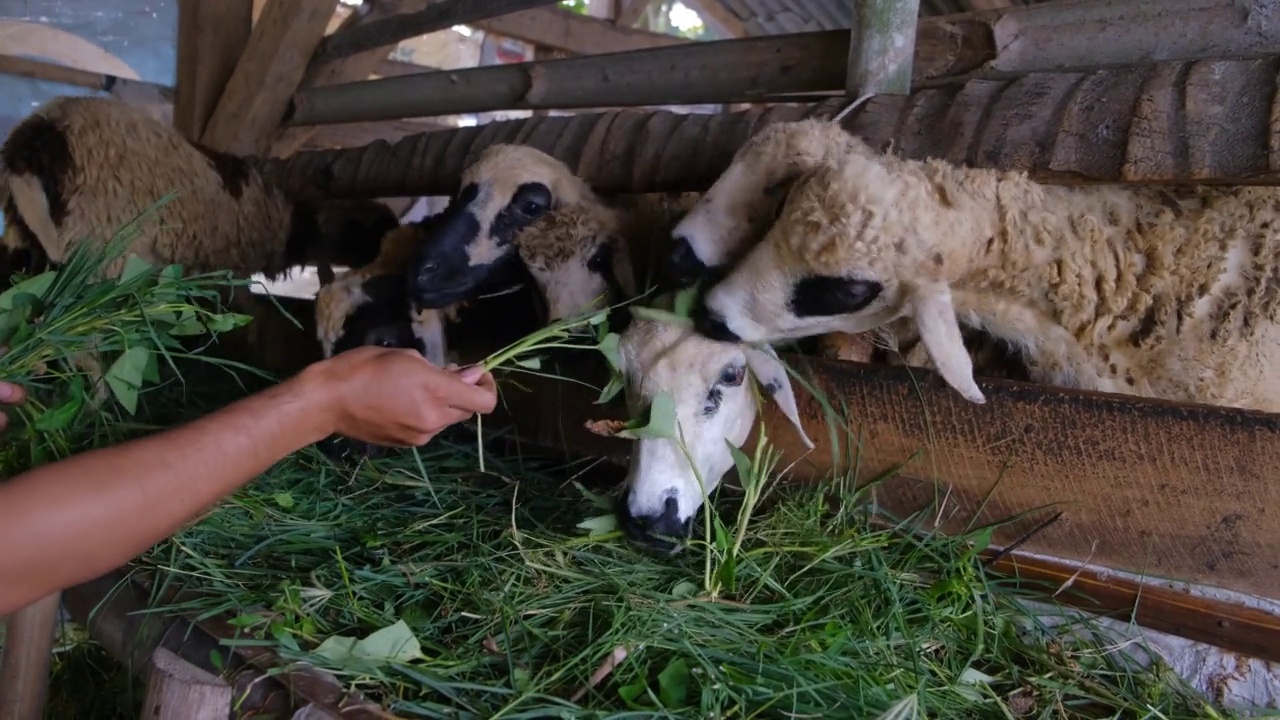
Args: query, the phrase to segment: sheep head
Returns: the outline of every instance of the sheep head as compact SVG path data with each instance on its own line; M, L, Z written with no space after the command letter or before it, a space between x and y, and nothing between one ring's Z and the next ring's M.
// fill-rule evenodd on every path
M321 288L317 294L315 305L317 336L326 358L354 348L367 345L414 349L435 365L442 366L446 363L446 347L443 326L442 311L430 310L412 311L401 275L392 274L366 277L354 271Z
M726 442L742 447L757 416L756 396L747 376L752 375L767 395L777 402L808 447L814 447L801 426L794 393L785 368L772 348L757 349L738 343L717 342L698 335L689 328L661 320L637 318L620 337L618 358L628 410L633 416L658 412L657 398L664 396L674 409L675 437L683 440L684 448L672 437L640 437L632 453L626 484L626 496L620 514L623 527L629 538L659 550L674 552L680 546L664 538L684 539L692 534L693 520L704 499L735 464ZM651 424L659 420L651 414Z
M518 264L515 242L518 235L546 213L559 207L595 201L595 197L590 188L561 162L532 147L502 144L488 147L463 174L459 191L439 217L428 237L418 249L410 266L408 280L413 301L418 307L436 309L474 298L487 284L507 282L517 271Z
M635 280L628 247L619 236L616 212L604 206L595 204L578 204L551 211L530 225L517 239L518 255L545 299L550 323L572 316L625 301L635 295Z
M688 286L705 276L718 273L737 262L753 246L760 241L775 218L786 193L801 174L848 152L870 152L866 145L833 122L816 118L794 122L771 123L749 139L736 153L729 166L673 231L672 273L682 286Z
M920 172L890 164L876 157L850 154L832 164L812 170L793 186L777 221L766 236L724 279L709 288L693 312L695 327L708 338L730 342L774 342L836 332L859 333L876 329L906 316L914 321L923 343L942 377L968 400L979 404L986 400L974 381L972 362L961 337L949 283L965 262L965 244L944 241L967 229L941 191Z

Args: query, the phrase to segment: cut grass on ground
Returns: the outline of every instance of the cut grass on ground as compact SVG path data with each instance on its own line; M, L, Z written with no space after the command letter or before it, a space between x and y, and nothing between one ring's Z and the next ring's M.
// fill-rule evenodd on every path
M229 614L246 634L240 641L269 643L284 656L326 668L405 718L660 717L1198 718L1225 715L1198 698L1167 669L1149 673L1130 667L1101 637L1092 644L1040 638L1026 631L1037 623L1014 596L985 575L969 544L949 537L913 538L872 526L836 483L778 493L750 520L733 561L716 554L714 600L706 588L706 545L696 545L675 558L651 557L610 532L592 535L576 525L601 511L591 496L569 480L576 468L499 456L489 444L487 474L479 474L475 441L439 439L418 455L407 453L350 471L308 450L282 462L200 522L149 553L140 565L171 589L179 585L194 595L172 610ZM735 517L729 496L718 501L725 518Z

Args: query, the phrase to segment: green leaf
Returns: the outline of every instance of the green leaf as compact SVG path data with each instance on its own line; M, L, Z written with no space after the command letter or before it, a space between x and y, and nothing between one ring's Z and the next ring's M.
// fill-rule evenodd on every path
M622 372L622 365L620 353L620 336L616 333L607 333L598 346L599 351L604 354L610 365L617 372Z
M530 674L524 667L517 665L512 668L511 674L512 688L517 692L524 693L529 689L531 677Z
M750 489L754 482L754 478L753 465L751 459L739 448L726 439L725 441L731 455L739 476L740 481L744 490Z
M13 286L4 292L0 294L0 311L14 309L14 300L18 295L29 294L42 299L58 275L57 271L48 271Z
M697 299L699 288L699 283L676 292L673 298L673 314L681 318L690 318L695 301Z
M668 709L680 708L686 706L690 680L690 672L688 666L682 658L676 658L658 675L659 689L659 697L663 705Z
M610 402L624 387L624 382L620 375L615 374L611 376L610 381L602 391L601 394L594 404L604 404Z
M616 509L616 504L613 498L595 493L588 490L578 481L574 479L573 484L582 494L586 498L596 507L600 509L612 512Z
M678 599L683 599L695 597L698 592L698 586L687 580L683 580L676 584L672 590L672 596Z
M619 528L617 517L614 513L610 513L589 518L577 524L576 528L589 530L589 536L602 535L614 532Z
M649 408L649 419L647 424L641 427L630 427L617 433L616 437L632 439L676 439L676 408L674 400L669 393L659 393L653 400Z
M641 678L630 684L619 687L618 691L619 695L624 701L630 705L635 705L637 700L643 696L647 690L647 686L643 678Z
M403 619L391 625L378 630L361 640L343 636L332 636L326 639L314 652L339 666L358 664L380 665L393 662L405 663L418 659L424 659L419 642Z
M46 409L32 426L37 430L43 432L59 431L69 428L85 403L85 395L81 393L76 393L64 404L56 408Z
M134 346L123 353L112 365L105 374L105 379L117 399L131 416L136 410L138 391L142 388L143 375L150 351L145 346Z
M211 331L219 333L226 332L236 328L247 324L252 320L252 316L235 313L225 313L212 316L208 321L208 326Z
M273 495L273 499L279 507L287 510L294 508L294 500L291 494L287 492L280 492Z
M130 254L126 260L124 266L119 275L117 282L123 284L127 283L134 279L147 273L153 268L152 264L142 259L138 256L134 254Z
M541 370L541 362L539 356L532 356L525 359L513 359L514 364L533 370Z

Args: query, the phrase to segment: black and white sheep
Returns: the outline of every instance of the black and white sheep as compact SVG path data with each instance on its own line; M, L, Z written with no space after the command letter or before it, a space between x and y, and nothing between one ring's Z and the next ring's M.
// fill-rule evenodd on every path
M314 201L292 197L263 179L246 160L199 146L138 109L111 98L58 97L42 106L15 127L0 150L4 173L0 180L6 189L4 246L11 252L31 251L55 263L65 261L70 245L84 241L105 243L115 231L172 191L177 196L158 211L155 221L144 224L128 251L154 264L180 263L188 273L228 270L243 276L261 273L273 278L300 264L361 266L377 255L379 238L399 224L392 210L376 201ZM122 258L107 272L118 272Z
M1280 410L1280 365L1273 360L1280 345L1280 233L1280 188L1198 188L1180 192L1161 188L1113 186L1067 187L1034 183L1025 173L961 167L938 160L912 161L866 152L852 152L811 172L795 185L772 229L725 278L709 289L693 315L701 334L726 341L771 342L834 331L863 332L906 318L914 324L941 377L970 401L983 402L958 325L976 327L1010 344L1022 356L1032 380L1051 385L1273 411Z

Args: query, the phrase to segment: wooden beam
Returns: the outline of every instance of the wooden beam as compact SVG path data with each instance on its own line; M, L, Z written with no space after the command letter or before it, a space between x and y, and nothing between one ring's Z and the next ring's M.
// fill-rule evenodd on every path
M331 0L269 0L253 28L248 42L201 138L203 143L217 150L242 155L263 154L268 147L273 132L284 115L291 95L295 92L311 57L335 11L336 4Z
M851 32L846 80L846 94L852 99L868 95L888 94L905 95L911 91L911 74L919 11L919 0L862 0L856 4L857 22Z
M810 92L844 88L844 64L849 52L849 34L845 31L825 31L812 33L701 43L639 51L485 67L451 72L382 79L299 92L288 124L301 125L383 120L517 109L527 110L749 102L782 92ZM974 58L957 51L951 25L930 24L921 27L918 48L931 57L920 65L920 73L956 72L956 63L972 64Z
M685 4L698 13L708 27L720 27L729 38L740 38L747 37L752 35L743 19L736 15L723 0L685 0Z
M61 600L61 592L55 592L11 614L6 622L4 642L0 657L0 720L41 720L48 691L49 675L58 613Z
M618 26L606 21L558 8L543 8L513 14L475 23L474 26L486 32L517 39L528 43L557 49L576 55L593 55L654 48L685 44L693 42L685 38Z
M910 96L875 96L842 119L843 128L882 151L892 143L896 153L909 158L942 158L962 165L1027 171L1035 180L1054 183L1207 183L1280 185L1280 128L1270 118L1280 115L1275 89L1280 57L1258 60L1171 62L1083 73L1036 73L1014 79L955 81L947 86L915 89ZM726 168L740 145L767 123L836 115L849 103L841 97L814 106L780 105L740 113L696 114L626 111L509 121L407 137L392 146L376 145L350 150L299 154L287 162L260 162L261 171L290 186L306 187L322 177L321 188L339 197L371 197L452 194L467 162L491 144L516 142L541 149L559 158L601 193L705 191Z
M613 20L614 24L619 27L633 27L648 8L656 0L618 0L618 4L615 16Z
M164 99L172 99L176 90L171 87L140 80L121 77L106 73L92 72L59 64L8 55L0 55L0 74L22 77L113 93L120 93L125 87L134 86L141 92L145 92L155 97L157 101Z
M249 40L253 22L253 0L220 0L214 3L203 0L178 0L178 15L177 66L173 124L185 136L192 139L200 138Z
M153 654L141 716L142 720L224 720L233 714L232 687L221 678L190 663L163 647L158 647Z
M396 47L394 43L332 61L319 61L313 57L299 85L303 89L367 80L376 70L388 67L388 54ZM381 0L365 13L353 13L347 17L339 28L338 32L376 22L405 13L417 12L430 4L433 0ZM279 157L290 155L308 143L316 128L282 128L272 145L271 155ZM393 76L405 73L394 73Z
M490 0L482 4L471 0L440 0L416 12L396 15L342 30L325 39L315 53L316 62L325 62L397 44L403 40L447 29L455 25L468 25L491 18L524 10L555 4L559 0Z

